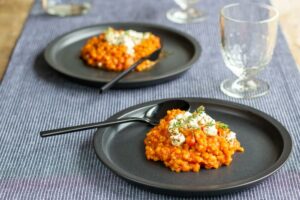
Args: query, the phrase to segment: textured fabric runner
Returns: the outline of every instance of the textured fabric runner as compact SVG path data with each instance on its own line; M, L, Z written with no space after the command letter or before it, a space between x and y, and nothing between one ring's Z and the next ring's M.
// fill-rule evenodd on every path
M39 137L39 131L51 128L60 127L104 120L116 112L133 105L147 101L161 98L180 97L206 97L228 100L252 106L265 112L277 119L286 127L292 136L294 144L294 148L291 156L287 163L276 173L257 186L237 193L206 199L300 199L300 151L299 147L300 137L300 76L283 37L280 31L277 44L272 62L261 74L261 78L269 82L271 86L271 91L268 95L261 98L246 100L240 100L229 98L222 94L219 88L220 82L228 77L233 76L225 66L220 53L219 44L218 12L222 6L229 1L213 0L201 1L201 6L208 14L207 20L199 24L179 25L169 22L165 17L165 12L174 5L173 1L122 0L112 1L94 1L94 6L90 13L84 16L61 18L32 13L27 22L21 37L16 46L6 74L0 88L0 195L0 199L153 199L181 199L181 198L157 194L144 190L129 183L114 174L97 159L92 145L93 131L87 131L80 133L43 139ZM117 21L133 21L157 23L173 27L186 32L193 36L199 41L203 48L202 56L184 76L170 82L146 88L127 90L112 90L102 95L98 94L98 89L80 85L70 81L48 67L43 60L41 53L51 40L68 31L85 26L100 23Z

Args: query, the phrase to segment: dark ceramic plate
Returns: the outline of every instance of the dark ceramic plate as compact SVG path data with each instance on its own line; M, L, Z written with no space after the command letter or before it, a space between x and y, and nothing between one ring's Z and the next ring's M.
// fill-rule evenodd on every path
M123 88L128 88L148 86L156 84L174 79L188 70L191 66L199 57L201 52L201 48L198 42L192 37L187 34L171 28L159 25L140 23L111 23L109 24L104 24L96 25L79 29L66 34L56 39L47 46L44 55L47 62L52 68L72 79L84 84L95 86L100 86L106 83L116 76L119 73L92 68L85 65L79 57L81 48L90 37L97 35L105 30L109 27L113 27L117 29L131 29L144 32L151 32L157 35L162 39L163 45L163 50L168 55L163 59L150 70L143 72L132 72L117 83L114 87Z
M94 146L97 155L102 162L115 173L129 181L153 190L159 192L176 195L214 195L229 192L234 192L258 183L272 174L280 168L289 157L292 147L292 141L290 136L286 129L276 120L262 112L247 106L220 100L195 98L189 98L185 99L191 104L191 111L200 105L204 105L208 114L218 120L229 124L230 128L237 133L237 137L241 144L245 149L245 153L236 153L230 166L212 170L201 169L199 173L190 172L186 173L176 173L171 171L159 162L149 161L145 159L143 141L147 132L151 127L141 123L131 123L118 125L103 129L99 129L95 134L94 139ZM140 104L129 108L114 115L110 119L129 117L142 117L144 113L148 108L164 100L159 100Z

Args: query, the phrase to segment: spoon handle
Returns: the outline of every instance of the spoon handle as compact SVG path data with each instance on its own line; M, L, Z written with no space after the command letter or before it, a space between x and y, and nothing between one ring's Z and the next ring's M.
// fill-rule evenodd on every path
M106 84L100 89L100 93L102 93L109 89L110 88L117 82L130 72L134 70L139 64L143 62L146 58L142 58L140 59L135 63L127 69L114 78Z
M148 121L142 118L138 118L132 117L130 118L118 119L113 121L109 121L93 123L75 126L68 127L50 130L45 131L41 131L40 134L41 137L45 137L59 135L74 132L91 129L98 128L106 127L109 126L121 123L133 122L135 121L144 122L148 123Z

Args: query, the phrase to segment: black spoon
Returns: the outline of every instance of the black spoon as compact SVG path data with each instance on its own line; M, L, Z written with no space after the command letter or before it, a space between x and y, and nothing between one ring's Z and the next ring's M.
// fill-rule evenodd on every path
M102 93L109 89L110 88L121 79L130 72L132 71L140 64L144 61L146 60L155 61L158 59L161 51L161 48L160 48L156 50L149 55L141 58L127 69L114 78L106 84L100 89L100 93Z
M161 119L165 116L168 110L175 109L179 109L187 111L191 108L190 107L189 103L183 100L169 100L155 105L148 110L145 114L143 118L131 117L130 118L116 119L118 120L100 122L81 125L75 126L56 129L53 130L41 131L40 134L41 137L45 137L64 134L79 131L97 128L100 128L109 126L121 123L134 122L134 121L139 122L144 122L149 124L153 126L157 125Z

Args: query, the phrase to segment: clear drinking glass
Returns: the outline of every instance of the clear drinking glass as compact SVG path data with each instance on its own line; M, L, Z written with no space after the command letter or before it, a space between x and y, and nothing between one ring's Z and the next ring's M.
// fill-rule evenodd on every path
M66 16L77 15L81 15L87 13L91 6L91 0L41 0L43 9L49 14L51 15Z
M200 1L198 0L174 0L177 5L179 5L179 8L173 8L168 11L167 14L166 13L168 19L176 23L187 23L198 22L204 20L205 16L205 14L193 6Z
M276 41L278 21L278 11L271 6L263 4L251 3L237 3L228 5L222 8L220 18L221 45L221 49L224 61L226 65L238 78L236 79L226 79L221 84L221 89L226 95L237 98L250 98L265 95L269 90L269 85L265 82L254 77L267 66L271 60Z

